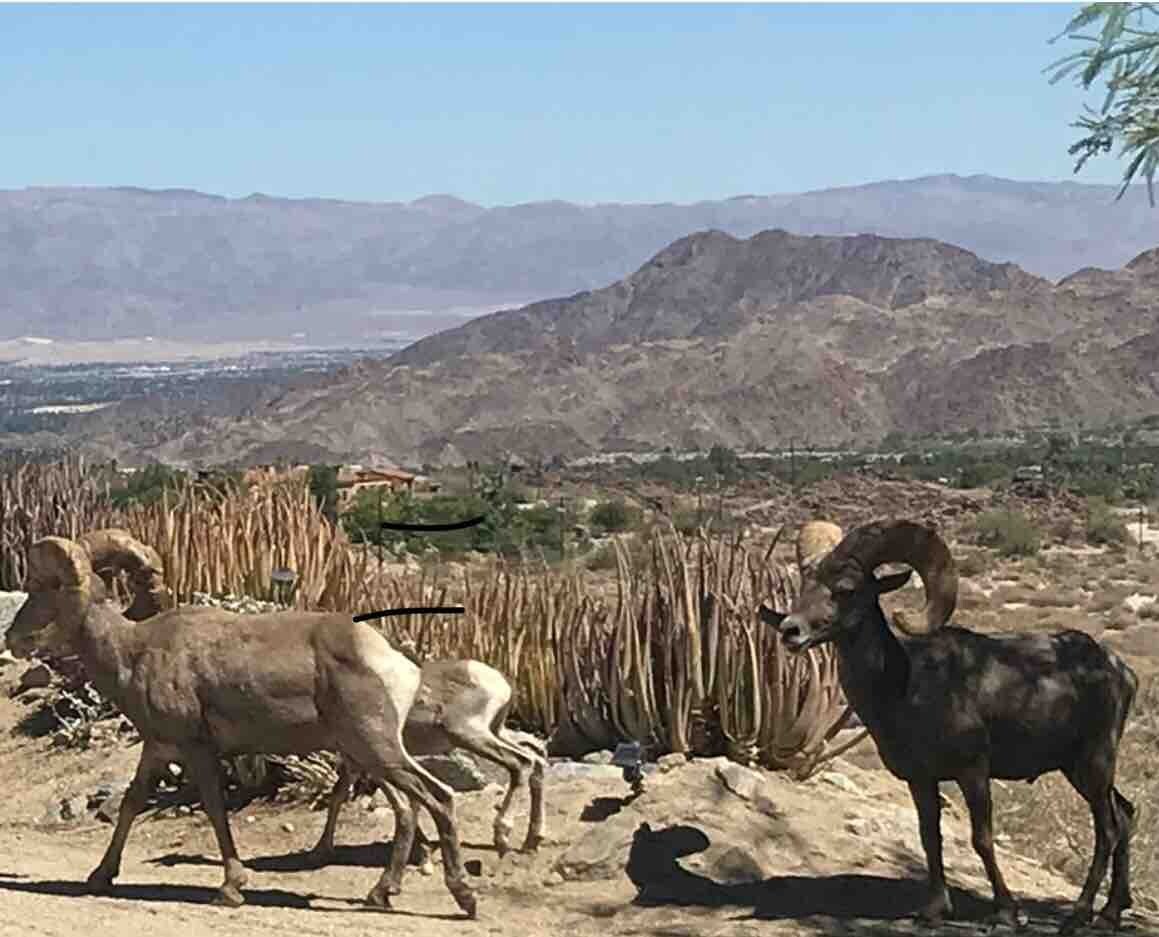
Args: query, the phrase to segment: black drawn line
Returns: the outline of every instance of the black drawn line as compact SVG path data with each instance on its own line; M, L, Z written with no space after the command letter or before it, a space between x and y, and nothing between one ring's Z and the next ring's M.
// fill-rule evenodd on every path
M464 614L465 608L461 606L436 606L434 607L406 607L381 610L353 616L353 621L358 622L378 618L414 614Z
M451 531L465 529L481 524L485 519L484 514L463 521L435 524L392 522L381 522L381 529L406 532L428 532ZM446 607L436 606L434 607L409 607L380 610L353 616L353 621L360 622L378 618L415 614L464 614L465 608L461 606Z
M480 524L485 520L485 516L481 515L477 517L462 521L437 524L430 524L395 522L383 521L380 528L387 530L408 532L447 531L461 530Z

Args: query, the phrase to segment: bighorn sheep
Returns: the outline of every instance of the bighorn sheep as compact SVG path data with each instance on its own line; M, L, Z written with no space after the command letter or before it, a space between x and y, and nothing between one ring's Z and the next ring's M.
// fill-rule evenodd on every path
M423 769L404 748L403 726L420 687L420 670L371 626L337 613L293 612L241 615L214 608L183 607L164 611L142 622L132 622L106 600L104 582L94 572L86 549L64 538L46 537L29 547L26 598L7 633L8 648L19 658L37 651L79 655L95 685L134 725L144 742L136 772L122 802L114 833L100 863L87 878L91 890L105 893L119 873L123 849L134 819L144 807L155 776L170 761L182 761L196 782L223 856L224 878L216 902L241 906L247 877L232 838L220 783L218 759L243 754L306 754L319 750L336 750L377 782L390 785L407 795L410 810L399 801L395 842L389 864L365 900L373 906L388 907L390 896L398 894L417 825L413 806L418 803L431 813L438 829L446 886L461 909L474 918L478 901L467 881L454 814L453 792Z
M1129 843L1134 824L1134 807L1114 786L1117 750L1137 689L1137 677L1126 663L1082 631L1066 630L1051 634L985 634L947 625L956 605L958 577L950 551L935 531L910 521L894 520L857 527L813 564L788 615L762 606L758 617L779 632L787 648L797 653L829 641L836 646L842 689L874 739L886 768L907 783L916 808L929 874L929 897L919 916L934 924L953 912L943 869L938 782L952 780L960 787L970 814L973 845L984 866L993 890L997 921L1021 927L1027 920L1004 881L995 858L992 833L990 778L1035 781L1041 774L1060 770L1090 806L1095 830L1095 848L1088 875L1072 913L1061 923L1061 933L1068 934L1091 920L1094 900L1110 859L1113 864L1108 898L1095 923L1117 930L1123 911L1132 905L1129 877ZM912 572L875 577L877 566L902 562L918 572L926 592L925 626L904 626L910 636L902 642L888 628L878 597L904 586Z
M500 671L475 660L435 660L421 665L421 685L403 729L403 745L411 755L445 754L459 747L506 767L511 780L494 822L494 842L500 857L509 851L513 825L508 817L516 794L523 785L530 789L530 820L522 851L535 852L544 839L543 788L547 750L532 737L505 729L513 688ZM154 550L120 529L105 529L88 533L79 539L87 547L94 570L108 584L119 569L127 572L135 596L124 616L138 622L164 609L172 594L165 584L163 562ZM332 856L337 815L352 791L355 771L345 759L340 760L338 779L331 792L326 824L312 852L320 863ZM401 809L396 792L385 784L381 788L397 814ZM421 828L416 826L416 836L424 841Z
M405 724L403 738L407 751L413 755L445 754L460 747L507 768L510 778L504 799L499 806L493 829L494 842L500 857L509 851L513 825L508 817L517 791L526 784L530 791L530 819L522 851L534 852L543 841L544 813L543 790L547 751L523 733L516 734L504 727L512 693L510 682L497 670L477 660L433 660L422 664L419 694ZM335 828L340 808L349 797L353 787L354 772L344 757L340 762L339 777L330 794L328 813L323 831L312 852L320 862L333 853ZM382 788L393 808L397 801L388 788Z

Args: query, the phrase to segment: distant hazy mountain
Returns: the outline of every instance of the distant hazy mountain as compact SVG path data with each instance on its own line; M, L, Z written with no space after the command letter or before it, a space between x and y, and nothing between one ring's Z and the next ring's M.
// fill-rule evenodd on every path
M929 239L808 236L771 229L744 240L713 230L678 239L624 279L600 289L487 315L419 341L383 361L364 362L248 402L245 410L159 413L149 400L77 419L75 442L96 454L130 460L146 455L185 464L260 459L275 451L294 458L358 458L373 450L405 464L496 458L507 451L532 457L579 456L600 451L780 446L794 438L819 444L874 443L889 431L1007 430L1055 419L1092 426L1159 413L1159 249L1144 253L1117 271L1086 268L1055 284L1009 263L995 264L961 248Z
M663 247L691 233L712 228L742 238L772 227L798 234L876 234L894 237L925 237L958 245L993 263L1012 262L1039 276L1055 279L1084 267L1116 268L1159 242L1159 209L1152 209L1141 186L1116 203L1114 186L1009 181L990 177L944 175L787 195L747 196L693 204L612 204L585 206L559 201L486 208L439 194L408 203L359 203L317 199L282 199L259 195L233 200L192 191L125 188L41 188L0 192L0 340L29 334L67 340L155 335L190 340L268 338L303 332L309 340L349 339L394 332L431 331L390 310L465 308L482 311L603 287L631 273Z

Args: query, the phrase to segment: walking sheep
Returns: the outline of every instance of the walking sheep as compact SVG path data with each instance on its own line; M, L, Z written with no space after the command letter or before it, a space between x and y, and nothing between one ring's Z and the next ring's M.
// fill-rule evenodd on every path
M13 655L24 658L36 651L79 655L96 687L131 721L144 741L136 773L124 797L111 842L87 881L93 892L107 892L120 871L123 848L133 822L145 804L155 776L172 760L184 762L198 786L222 854L225 875L216 900L230 906L241 906L247 877L232 838L220 783L219 759L244 754L306 754L320 750L335 750L379 783L389 784L430 812L438 830L447 888L466 915L475 917L477 900L466 879L451 790L425 771L404 748L403 727L420 687L420 670L370 625L353 621L349 614L298 612L240 615L214 608L182 607L161 612L141 622L131 621L112 605L84 547L61 537L46 537L29 548L26 598L6 637ZM389 864L367 897L368 904L388 908L390 896L398 894L416 829L413 808L399 813L395 844Z

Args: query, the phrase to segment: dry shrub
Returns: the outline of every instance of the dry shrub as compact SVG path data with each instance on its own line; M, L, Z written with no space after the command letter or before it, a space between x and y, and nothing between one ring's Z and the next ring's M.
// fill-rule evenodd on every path
M1136 591L1128 587L1108 585L1105 580L1087 603L1088 610L1095 612L1108 612L1122 607L1124 600Z
M988 550L972 549L961 549L957 562L959 574L966 577L977 577L983 575L994 567L993 555Z
M513 721L547 735L558 728L565 747L588 750L638 738L656 754L673 751L729 755L741 760L810 771L828 752L828 743L847 716L832 648L817 648L799 656L787 654L772 629L758 625L756 609L763 601L786 611L797 589L796 571L770 560L776 540L764 552L742 542L741 533L728 537L681 533L672 527L649 530L643 541L628 548L614 539L615 574L605 583L577 566L497 560L474 568L438 563L410 573L378 566L371 551L357 548L318 508L303 477L245 488L229 483L185 483L150 504L115 508L102 499L96 476L79 463L21 469L0 484L6 563L18 586L23 582L26 548L38 537L54 534L73 538L96 527L121 526L159 552L178 602L189 603L194 592L282 599L295 608L360 612L399 607L462 605L464 615L418 614L379 620L390 640L412 647L416 657L468 657L483 660L507 674L514 687ZM275 596L271 573L286 566L298 574L291 594Z
M1036 857L1080 888L1088 868L1093 848L1093 828L1088 806L1058 772L1040 778L1035 784L995 782L995 830L1011 836L1011 848L1024 855ZM1131 849L1131 874L1135 894L1159 899L1159 792L1159 680L1140 674L1141 684L1119 751L1116 785L1136 807L1137 823Z
M1048 586L1045 590L1037 590L1026 600L1031 606L1049 608L1072 608L1081 606L1084 601L1083 595L1075 590L1056 589Z

